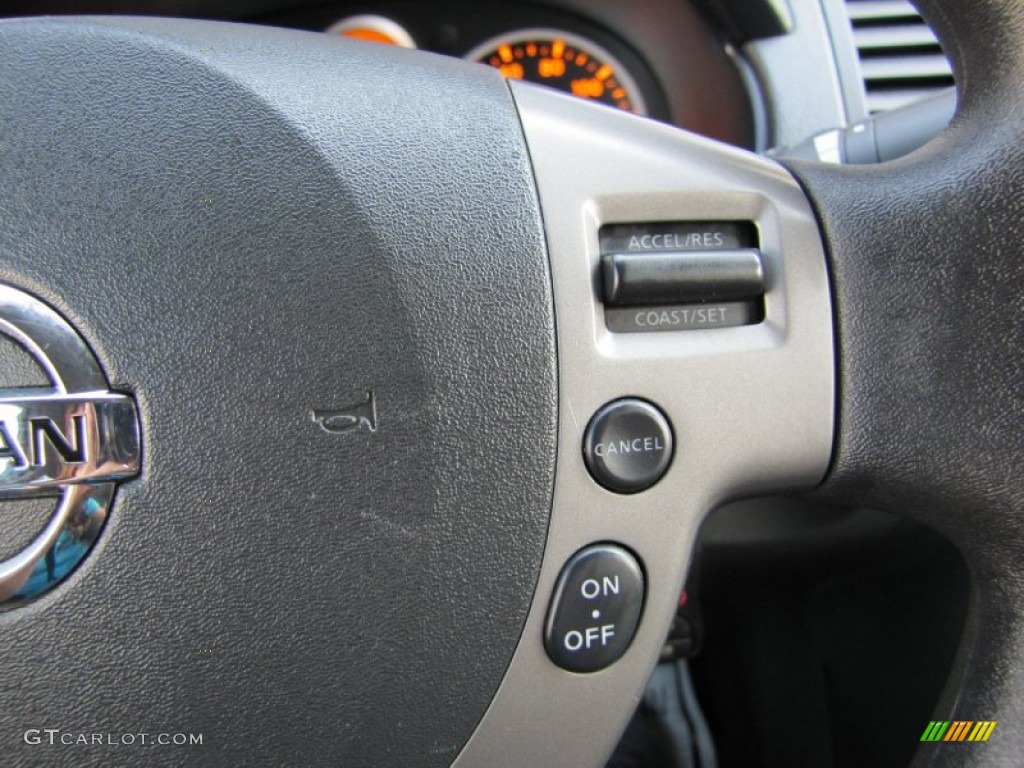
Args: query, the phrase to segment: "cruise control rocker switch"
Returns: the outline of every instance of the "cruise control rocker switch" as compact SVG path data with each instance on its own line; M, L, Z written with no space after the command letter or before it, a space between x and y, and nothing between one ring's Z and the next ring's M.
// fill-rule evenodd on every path
M602 258L602 273L605 305L622 306L695 303L709 301L735 301L756 299L764 294L765 281L760 255L755 249L723 250L604 254Z
M638 333L722 328L755 324L763 319L766 277L754 227L748 222L677 222L603 226L600 233L601 256L600 267L601 297L605 307L605 322L610 331L621 333Z
M620 658L631 644L642 610L645 586L643 572L635 557L622 547L612 544L595 544L578 551L564 566L555 587L545 625L544 642L548 655L555 664L568 671L584 673L603 669Z

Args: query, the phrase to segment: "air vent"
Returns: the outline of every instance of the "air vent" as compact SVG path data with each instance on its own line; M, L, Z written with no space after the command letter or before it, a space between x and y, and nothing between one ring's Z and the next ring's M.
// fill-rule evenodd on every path
M953 84L951 68L934 35L915 8L906 0L846 0L865 87L867 110L873 114L907 104Z

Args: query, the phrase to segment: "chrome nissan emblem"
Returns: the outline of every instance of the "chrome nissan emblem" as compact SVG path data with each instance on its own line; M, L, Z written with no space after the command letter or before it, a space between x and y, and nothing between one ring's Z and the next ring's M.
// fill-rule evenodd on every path
M42 302L12 287L0 285L0 331L24 347L47 374L52 387L0 390L0 521L5 503L29 497L55 497L55 511L42 531L22 551L0 562L0 606L8 607L43 594L69 575L89 551L102 530L117 482L138 475L140 459L140 432L136 405L131 397L110 391L98 362L82 339L63 318Z

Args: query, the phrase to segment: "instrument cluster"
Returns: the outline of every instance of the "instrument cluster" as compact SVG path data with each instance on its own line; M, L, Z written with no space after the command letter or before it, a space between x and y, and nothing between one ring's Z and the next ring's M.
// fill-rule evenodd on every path
M427 3L398 0L379 0L375 3L325 5L277 12L249 21L305 29L372 42L418 49L461 58L496 68L507 78L533 82L611 107L671 123L738 146L752 147L754 133L750 99L741 62L714 28L685 0L641 0L629 4L607 0L576 4L562 0L559 6L521 3L455 0Z

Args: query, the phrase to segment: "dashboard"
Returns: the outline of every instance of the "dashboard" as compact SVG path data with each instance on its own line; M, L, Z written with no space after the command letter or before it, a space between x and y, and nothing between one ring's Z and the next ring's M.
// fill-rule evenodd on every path
M433 53L479 61L502 69L508 77L530 80L663 121L736 146L757 150L755 110L757 88L748 66L733 48L734 33L688 0L644 0L628 3L611 0L550 0L544 3L493 0L442 0L426 3L406 0L318 3L272 0L205 2L201 0L49 0L5 4L0 16L109 13L190 17L285 27L398 44Z
M649 19L611 17L602 5L574 8L512 2L479 3L466 0L426 3L384 1L373 3L321 5L286 9L252 17L253 22L336 34L391 43L480 62L500 69L506 77L532 81L698 132L735 145L752 148L754 137L749 95L742 76L741 66L721 33L688 3L674 3L671 11L684 17L683 23L673 23L671 36L652 32Z
M501 69L506 77L537 82L674 125L723 142L760 153L794 147L819 134L855 124L879 112L919 100L953 85L950 69L934 35L908 0L527 0L333 0L13 0L0 6L0 18L47 15L128 15L191 18L274 26L397 44L434 54L472 60Z

